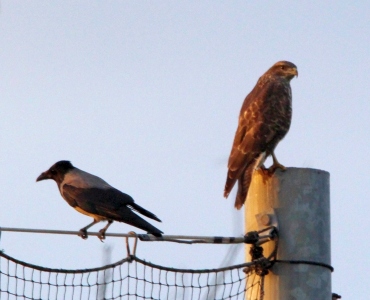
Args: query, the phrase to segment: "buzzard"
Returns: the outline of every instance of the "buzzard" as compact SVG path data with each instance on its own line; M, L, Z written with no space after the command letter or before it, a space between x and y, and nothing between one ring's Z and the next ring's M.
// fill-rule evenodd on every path
M93 222L79 230L79 235L84 239L88 238L87 229L101 221L108 221L108 224L100 230L98 236L100 240L105 239L105 233L109 226L115 221L123 222L144 230L158 237L161 237L162 232L139 216L134 211L159 222L161 221L157 216L135 203L132 197L116 189L100 178L74 167L69 161L59 161L52 166L38 177L36 181L52 179L57 183L60 193L67 203L79 212L93 218Z
M243 206L248 192L254 170L260 167L266 172L271 174L278 168L285 170L285 167L279 163L274 153L274 149L287 133L291 124L292 110L291 104L292 98L290 82L293 77L298 75L297 67L293 63L286 61L279 61L272 66L268 71L261 76L253 89L245 99L240 112L238 127L235 136L228 163L228 172L223 196L227 198L237 180L238 182L238 189L235 203L235 207L239 209ZM263 165L264 161L270 155L272 155L273 165L267 170Z

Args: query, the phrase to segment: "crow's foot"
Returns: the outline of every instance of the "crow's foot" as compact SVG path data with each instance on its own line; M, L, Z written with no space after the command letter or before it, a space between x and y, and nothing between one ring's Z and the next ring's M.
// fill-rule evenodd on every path
M87 239L88 237L88 235L86 229L80 229L79 232L78 236L79 236L83 239Z
M106 230L104 229L100 229L102 230L99 230L98 238L99 238L101 242L105 242L104 241L106 237L105 234Z

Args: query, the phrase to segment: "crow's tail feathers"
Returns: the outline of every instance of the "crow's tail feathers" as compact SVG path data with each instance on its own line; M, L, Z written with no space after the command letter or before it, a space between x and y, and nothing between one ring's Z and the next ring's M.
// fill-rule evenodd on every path
M147 233L152 234L157 237L161 237L163 232L155 227L139 216L134 213L134 212L130 210L128 216L126 213L126 216L120 220L119 221L123 222L141 229L145 231L147 231Z
M147 210L135 203L130 203L129 206L134 210L147 217L157 221L160 222L162 222L157 216Z

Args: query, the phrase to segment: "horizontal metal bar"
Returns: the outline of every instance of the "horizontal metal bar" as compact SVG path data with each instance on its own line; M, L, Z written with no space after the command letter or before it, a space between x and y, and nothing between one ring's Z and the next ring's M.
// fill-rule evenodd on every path
M241 243L245 243L245 237L231 237L209 236L196 236L174 235L162 235L162 237L156 237L152 235L148 234L137 234L138 238L143 241L162 241L182 243L192 244L193 243L233 244ZM32 233L51 234L74 235L78 236L79 231L56 230L42 229L15 228L4 227L0 227L0 232L11 232ZM104 234L108 237L122 237L135 238L135 235L128 233L108 233ZM97 236L101 233L97 232L88 232L88 236Z

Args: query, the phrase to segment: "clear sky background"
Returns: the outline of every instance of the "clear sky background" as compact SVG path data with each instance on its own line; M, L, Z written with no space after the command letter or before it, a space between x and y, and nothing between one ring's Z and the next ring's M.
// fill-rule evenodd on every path
M369 80L370 60L370 5L368 1L200 1L3 1L1 5L0 24L0 162L1 201L0 226L13 227L78 230L92 220L74 211L60 196L55 183L51 181L35 182L36 177L57 161L67 159L80 168L101 177L115 187L133 196L137 203L156 214L164 223L151 222L168 235L243 235L243 212L234 212L234 191L226 201L223 196L227 161L235 131L241 104L260 76L276 61L288 60L298 65L299 79L292 79L293 103L293 118L290 132L279 145L276 152L280 162L287 166L318 168L331 173L331 214L333 290L347 299L363 299L368 293L368 284L358 278L366 278L370 266L368 234L366 230L370 225L369 139L370 97ZM15 233L2 233L0 247L8 254L22 260L47 267L68 268L88 268L102 265L103 245L95 236L83 241L79 237ZM225 245L184 245L140 242L137 254L141 258L170 267L218 268L228 249ZM126 255L124 239L108 238L105 244L113 247L112 260L116 261ZM135 228L122 223L113 223L110 232L127 232ZM244 255L241 250L232 263L243 263ZM95 225L94 232L103 226Z

